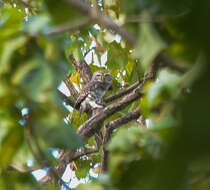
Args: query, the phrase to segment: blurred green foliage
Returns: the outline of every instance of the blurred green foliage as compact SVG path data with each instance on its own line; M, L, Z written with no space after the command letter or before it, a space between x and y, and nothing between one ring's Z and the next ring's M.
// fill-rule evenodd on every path
M74 131L88 118L84 113L78 123L79 114L77 112L72 126L65 124L64 119L72 116L63 105L56 91L66 74L72 73L72 82L78 86L82 84L68 57L71 52L77 60L83 60L84 54L96 44L94 48L99 64L91 63L90 68L95 71L105 67L112 73L114 79L111 90L107 95L118 92L122 88L126 87L138 80L137 66L142 78L146 73L156 56L161 52L171 57L177 65L187 67L187 73L181 74L172 70L163 68L158 72L156 80L147 82L143 90L144 97L119 113L112 116L112 120L130 111L135 107L140 107L142 115L146 118L147 128L135 123L130 123L113 132L113 137L107 147L110 152L109 157L109 172L96 179L92 178L90 172L100 161L100 152L76 160L77 169L75 173L78 179L90 179L92 183L80 185L77 189L105 189L136 190L140 189L149 190L206 190L210 189L210 169L209 165L210 155L210 90L209 86L210 82L210 37L209 13L210 2L205 0L196 1L192 0L126 0L105 0L88 2L96 5L116 23L122 25L137 36L137 44L132 49L125 41L103 26L97 27L92 23L80 29L51 36L46 35L50 30L62 24L73 24L82 20L86 17L63 1L23 0L0 1L0 190L37 189L41 188L30 173L23 173L16 171L10 171L8 166L19 165L26 167L29 160L33 160L33 167L40 166L35 157L38 151L34 146L31 147L29 142L35 138L47 158L52 159L48 148L77 149L84 144ZM87 147L96 145L92 137L88 142ZM60 189L55 186L48 186L41 189ZM107 62L103 66L104 55L107 51ZM136 18L136 22L129 22L130 17ZM27 113L22 112L27 109ZM97 173L97 169L93 170Z

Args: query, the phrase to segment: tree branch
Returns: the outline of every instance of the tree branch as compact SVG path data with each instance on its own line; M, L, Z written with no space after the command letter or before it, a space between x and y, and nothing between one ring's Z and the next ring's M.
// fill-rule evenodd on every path
M158 69L165 66L174 65L172 66L177 68L175 69L180 71L178 72L185 72L186 70L186 69L176 66L176 65L173 60L168 57L168 58L162 54L160 54L155 58L153 63L149 71L145 77L141 80L136 82L127 88L123 89L117 93L114 94L109 96L104 99L105 102L108 103L121 97L127 94L128 94L138 87L138 86L147 81L151 79L155 78L156 74ZM166 64L163 64L164 63Z
M8 166L7 169L7 170L11 171L9 170L15 170L21 173L26 173L34 171L40 169L40 167L34 167L36 166L28 167L24 165L23 165L12 164Z
M72 94L75 100L78 98L78 93L74 87L74 86L69 79L70 75L64 79L64 82L68 88L71 94L71 96Z
M127 17L125 21L125 24L130 23L160 23L164 22L166 18L164 17L157 16L155 17L147 17L140 15L133 15L128 17Z
M133 102L141 97L142 95L139 91L143 84L141 84L131 93L126 96L117 102L112 104L105 108L99 113L91 117L91 118L81 125L77 131L78 135L81 137L85 140L89 139L92 135L93 136L97 129L98 124L102 122L109 117L115 113L123 109L129 105Z
M131 121L139 118L140 114L140 109L138 108L133 111L115 120L111 121L104 126L103 146L102 152L100 166L101 164L100 173L103 173L107 171L108 167L108 155L109 153L105 146L110 139L112 134L113 130Z
M174 60L168 56L167 56L163 54L159 54L156 58L156 61L159 62L161 67L167 67L172 70L176 71L182 74L186 72L187 70L187 68L183 67L180 66L176 64Z
M61 161L66 163L67 164L77 159L82 156L89 154L94 153L99 151L98 147L92 147L94 148L84 149L84 151L80 152L67 151L63 151L60 156L59 159Z
M78 71L84 83L86 84L90 81L92 77L92 73L89 66L88 65L84 60L79 62L78 63L72 54L69 57L74 65L76 70L77 70L77 73Z
M77 152L73 155L75 156L72 156L72 161L77 159L82 156L90 154L95 153L99 151L98 147L96 147L92 148L86 149L82 152Z
M53 180L53 176L50 175L50 171L54 169L55 169L58 175L58 176L62 177L62 175L64 172L66 168L67 164L68 164L77 159L81 157L82 156L94 153L99 151L98 147L94 147L94 148L85 149L84 151L80 152L67 151L63 151L60 156L59 158L60 162L56 168L50 168L46 176L41 179L42 180L42 184L46 184Z
M78 20L73 23L66 24L58 26L54 28L47 30L49 31L44 32L44 35L50 35L48 36L53 35L59 34L61 33L70 31L78 29L85 26L86 25L91 23L91 19L90 18L86 18L82 20Z
M104 131L104 135L103 144L106 144L108 142L109 138L108 135L109 137L108 133L111 133L114 129L118 128L123 125L131 121L139 118L140 116L140 109L138 108L136 109L135 110L130 112L123 116L118 118L115 120L111 121L105 125Z
M57 90L58 94L63 101L68 105L69 105L74 108L75 102L71 99L61 92L62 91ZM75 109L76 109L76 108L75 107Z
M120 90L119 92L109 96L104 99L105 102L108 103L117 99L125 95L130 93L131 92L140 85L143 81L143 80L139 81L138 81L133 84L127 88Z
M116 33L121 35L130 45L134 46L136 42L136 38L131 34L127 31L113 22L110 18L105 15L100 11L93 7L91 7L91 5L83 1L79 0L64 0L72 6L77 9L82 13L87 15L93 20L94 20L100 24L101 24L109 29L110 29L116 32Z

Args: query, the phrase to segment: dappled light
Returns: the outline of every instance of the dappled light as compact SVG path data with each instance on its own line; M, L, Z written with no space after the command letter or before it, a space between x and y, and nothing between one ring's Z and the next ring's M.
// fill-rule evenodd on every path
M0 0L0 190L7 190L32 189L55 190L59 189L98 190L104 189L117 190L210 190L210 185L210 73L210 27L209 23L210 17L210 1L184 0L180 1L170 0L59 0Z

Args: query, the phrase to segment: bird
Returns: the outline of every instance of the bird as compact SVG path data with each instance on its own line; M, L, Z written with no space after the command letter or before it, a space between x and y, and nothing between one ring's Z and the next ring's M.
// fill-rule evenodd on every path
M91 82L88 82L80 92L75 104L75 108L79 108L80 112L80 117L82 113L87 111L91 109L102 108L104 107L104 104L102 100L106 92L107 92L111 85L112 81L112 74L109 72L105 70L101 70L94 72L94 73L90 81Z

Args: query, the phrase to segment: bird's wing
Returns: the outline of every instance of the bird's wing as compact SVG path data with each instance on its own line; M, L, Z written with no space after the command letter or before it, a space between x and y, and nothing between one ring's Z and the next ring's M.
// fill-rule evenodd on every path
M89 91L91 88L93 84L94 83L89 82L89 83L85 85L85 86L81 91L77 99L75 104L75 108L79 108L82 101L88 96L89 92Z

